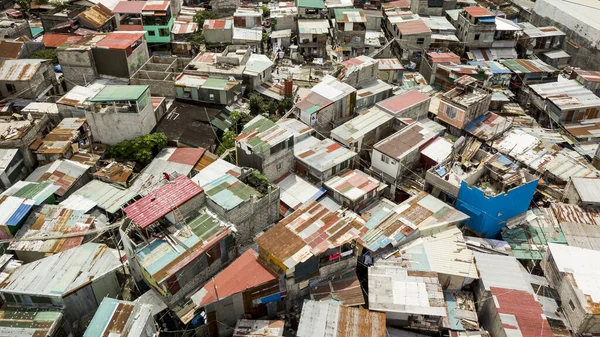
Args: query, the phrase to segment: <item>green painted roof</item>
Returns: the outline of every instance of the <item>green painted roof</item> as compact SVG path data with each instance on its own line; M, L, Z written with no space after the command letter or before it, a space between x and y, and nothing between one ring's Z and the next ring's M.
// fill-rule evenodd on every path
M263 118L251 124L244 128L241 133L246 134L256 129L258 133L265 131L275 125L275 122L271 121L272 120L265 118Z
M298 0L298 7L309 8L314 8L323 9L325 8L325 4L323 0Z
M144 92L148 89L148 85L107 85L94 97L89 101L94 102L119 101L132 100L136 100L141 97Z
M518 259L535 260L542 260L545 254L545 248L548 242L563 244L567 244L566 238L559 226L555 227L544 227L537 225L527 224L523 224L508 230L502 234L502 238L510 245L514 256Z
M220 221L214 218L210 214L203 213L194 219L188 222L188 224L192 230L192 231L200 240L205 241L209 239L213 235L217 233L220 229Z
M316 112L320 109L320 106L316 105L314 105L314 106L306 110L308 111L306 111L308 114L312 114Z
M355 12L361 12L364 10L357 8L338 8L334 10L336 21L338 21L344 19L344 13Z
M228 83L228 80L224 79L208 77L202 86L204 88L210 88L214 89L223 90L225 89Z

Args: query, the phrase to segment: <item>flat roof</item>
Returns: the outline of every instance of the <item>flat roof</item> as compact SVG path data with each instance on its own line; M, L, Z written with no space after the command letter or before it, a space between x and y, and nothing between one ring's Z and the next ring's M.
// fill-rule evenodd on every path
M117 49L124 50L130 48L132 45L145 36L145 32L121 31L115 31L107 34L102 40L98 41L95 45L96 48L102 48Z
M255 189L242 182L232 175L227 173L216 179L204 185L204 189L208 198L227 211L231 210L248 201L254 196L261 195Z
M322 0L298 0L297 2L297 6L301 8L311 8L324 9L325 7L325 2Z
M328 138L319 141L317 138L310 136L310 137L295 145L294 148L294 155L296 159L317 170L318 171L323 172L346 161L351 160L357 155L357 153L346 148L334 141Z
M417 90L412 90L391 97L377 103L376 106L390 113L394 116L396 116L406 109L418 104L428 101L432 98L422 93Z
M355 141L359 141L368 133L376 129L382 125L390 121L393 117L393 116L382 110L377 107L373 107L361 113L356 117L336 128L331 131L331 138L344 142L347 146Z
M380 191L386 188L387 185L359 170L355 169L333 177L323 184L329 189L335 191L341 195L353 201L360 200L372 192L376 191Z
M15 270L1 285L0 291L4 293L29 295L34 296L60 297L84 286L122 267L117 251L109 248L103 244L90 242L85 244L24 265Z
M304 302L298 326L297 337L315 337L319 336L338 337L360 336L381 337L388 336L386 326L386 316L384 313L372 311L366 309L342 306L339 302L333 300L325 301L317 301L309 300Z
M0 311L0 335L4 336L25 337L50 336L54 335L60 327L63 315L60 309L42 309L27 307L14 307L10 306Z
M552 73L560 71L558 69L549 65L538 59L533 60L525 59L509 59L505 60L502 60L501 63L510 70L515 73L531 73L548 72Z
M149 321L153 321L152 314L152 306L138 302L121 301L113 298L105 297L102 301L82 337L101 337L106 335L110 335L114 337L121 336L127 336L134 337L146 335L147 325Z
M298 30L300 34L327 34L330 28L328 20L324 19L298 19Z
M471 7L465 7L464 10L472 16L477 18L480 17L487 17L494 16L492 13L485 8L477 6L473 6Z
M150 88L146 85L106 85L89 101L94 102L121 101L133 100L137 100Z
M141 13L143 9L146 4L146 2L140 1L120 1L115 7L113 10L113 13L126 14L141 14Z
M418 148L436 137L436 133L426 128L418 122L416 122L379 142L374 145L373 149L378 151L396 160L400 160L405 155L409 152Z
M432 31L424 21L420 18L416 20L410 20L396 23L396 27L397 27L401 35L408 35L419 34L432 33Z

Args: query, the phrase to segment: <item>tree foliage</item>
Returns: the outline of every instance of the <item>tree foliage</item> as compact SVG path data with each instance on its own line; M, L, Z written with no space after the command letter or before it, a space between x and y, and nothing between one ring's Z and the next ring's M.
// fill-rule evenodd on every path
M220 144L217 149L217 153L218 155L222 155L225 151L234 147L235 147L235 139L237 135L235 132L230 130L223 133Z
M198 24L200 28L202 28L205 20L211 19L215 19L217 18L216 14L212 11L208 10L204 10L199 12L194 16L194 22Z
M264 17L262 18L266 18L270 17L270 9L266 6L262 6L261 8L263 12L262 16Z
M59 63L58 58L55 50L51 49L41 49L43 50L38 50L31 54L29 58L36 59L47 59L51 60L54 65L60 64Z
M142 164L146 164L150 162L158 152L164 148L167 144L167 138L164 133L154 133L134 138L134 139L124 141L107 149L105 153L106 157L124 160L132 160Z
M281 115L285 114L287 111L293 107L293 100L289 97L284 99L280 102L273 100L268 100L263 99L260 95L254 94L249 95L250 106L250 110L252 115L264 114L273 115L277 113Z
M190 43L193 48L199 49L201 45L205 44L205 38L202 32L197 32L193 34L190 39Z

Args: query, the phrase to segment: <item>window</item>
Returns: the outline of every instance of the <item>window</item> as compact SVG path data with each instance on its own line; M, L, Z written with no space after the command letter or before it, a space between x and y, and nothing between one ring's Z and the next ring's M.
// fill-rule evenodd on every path
M305 9L305 14L308 15L316 15L318 12L318 10L316 9Z
M428 7L431 8L442 8L444 3L443 0L428 0Z
M276 166L277 171L281 170L282 168L282 164L280 163L279 162Z
M16 92L16 88L13 84L7 83L6 86L7 91L10 93Z
M167 28L160 28L159 31L159 36L164 37L169 37L170 35L170 30Z
M474 39L475 41L476 39L476 41L480 39L480 34L475 34Z
M317 41L317 36L313 36L312 41L314 43L318 42Z
M381 156L381 161L387 164L389 164L389 162L390 158L383 154Z
M569 305L571 309L571 310L575 310L575 306L573 302L571 301L573 300L569 300Z
M147 31L148 35L151 36L155 36L155 31Z
M215 94L211 93L209 95L209 100L214 101L215 99L214 95Z
M417 44L420 45L424 44L425 39L423 38L418 38L417 40Z

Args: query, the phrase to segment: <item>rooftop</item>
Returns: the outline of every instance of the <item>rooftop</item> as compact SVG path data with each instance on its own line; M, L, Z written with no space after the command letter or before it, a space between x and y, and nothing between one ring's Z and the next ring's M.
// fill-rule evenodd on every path
M362 112L358 116L336 128L331 131L331 137L348 145L356 141L360 141L365 135L374 130L375 130L384 124L389 122L393 117L384 111L376 107L375 107Z
M88 100L92 98L98 94L102 90L104 86L97 84L91 84L86 87L80 86L76 86L74 87L56 102L59 104L76 107L84 107L88 104Z
M119 257L116 251L103 244L93 243L91 242L24 265L15 270L8 278L0 283L0 289L1 293L36 295L48 297L61 297L94 281L122 267Z
M356 8L335 8L334 11L336 23L366 23L366 18L363 10Z
M217 30L232 29L233 25L233 20L229 19L208 19L210 20L205 20L203 25L203 29L208 30Z
M524 277L524 269L515 257L502 255L474 252L475 260L477 267L478 273L485 290L489 291L494 288L498 288L523 291L532 294L534 293L529 280Z
M465 129L465 131L483 141L490 141L503 133L511 127L513 118L500 116L492 112L488 112L473 120Z
M155 1L146 1L143 9L142 12L157 12L155 11L162 12L167 11L170 5L170 1L159 1L153 0Z
M457 29L450 23L446 17L442 16L432 16L430 17L422 17L422 19L427 26L433 31L449 32L453 32Z
M328 34L330 28L329 23L327 19L299 19L298 22L298 30L300 34Z
M518 74L527 73L537 73L544 72L557 73L559 70L549 65L538 59L511 59L509 60L502 60L501 63L506 67L513 72Z
M301 8L310 8L323 9L325 8L325 4L323 0L298 0L297 2L297 6Z
M551 337L555 336L545 316L539 301L533 294L520 290L513 291L503 288L491 287L491 294L495 300L501 323L506 335L519 335L523 337Z
M9 306L0 311L0 335L5 336L26 337L51 336L60 329L63 315L59 309L44 310L36 308L14 307Z
M198 184L199 186L203 187L219 178L223 177L224 175L228 174L236 178L240 176L241 172L241 168L222 159L218 158L199 171L197 174L192 177L192 180Z
M435 272L414 271L403 267L400 262L380 260L373 266L368 269L369 295L369 306L371 310L383 312L390 317L396 317L400 315L425 315L437 317L447 317L446 305L441 285Z
M211 77L207 75L201 75L181 73L177 77L175 81L175 87L193 87L199 89L218 90L227 91L242 83L238 80L233 80L223 79L219 77Z
M0 63L0 81L27 81L32 79L35 75L43 62L50 62L47 60L25 59L20 59L18 60L5 60Z
M443 137L437 137L430 143L421 149L421 154L433 160L437 163L440 163L450 156L450 155L454 149L454 144L447 139Z
M249 249L205 284L198 292L191 296L192 300L197 307L202 307L230 296L261 285L277 280L278 276L260 262L258 258L258 254L253 249Z
M99 28L113 18L113 14L110 9L105 6L101 3L98 3L93 6L80 13L77 18L83 19L91 24L96 27Z
M391 97L377 103L376 106L388 112L394 116L398 116L404 110L416 105L430 100L430 97L422 93L417 90L412 90Z
M382 337L387 336L386 331L386 315L361 308L353 308L341 306L338 302L331 300L329 301L305 301L302 307L302 311L298 328L297 337L357 337L361 336Z
M385 59L378 59L379 63L379 69L380 71L385 70L403 70L404 68L401 63L397 58L389 58Z
M179 272L190 263L203 254L211 247L219 242L231 233L234 228L231 224L220 220L217 215L204 208L195 211L187 217L185 226L182 228L176 228L172 226L166 230L172 233L171 236L175 237L175 244L170 244L166 241L159 238L154 237L150 239L149 244L145 244L136 249L136 258L140 264L155 282L160 285L168 281L169 278Z
M549 27L536 27L524 28L523 26L523 33L526 35L531 38L537 38L557 36L565 36L565 33L564 33L557 28L552 26L547 26Z
M244 128L236 138L237 143L242 144L241 148L247 152L246 149L252 149L252 153L264 153L269 154L272 147L287 141L292 137L305 139L312 132L312 128L295 119L280 119L276 123L260 115L255 117L244 126Z
M2 196L0 199L0 224L7 226L13 233L27 216L33 207L34 201L12 196ZM0 238L8 239L8 233L1 233Z
M578 177L572 177L571 180L575 189L578 194L580 198L582 203L586 204L595 203L600 203L600 178L594 177L590 178Z
M299 177L290 171L277 181L275 182L280 189L280 200L283 205L280 206L282 215L283 216L289 215L287 213L298 209L302 205L312 200L316 200L326 192L324 188L319 189L305 180Z
M79 129L86 123L86 118L65 118L47 135L38 143L34 142L29 148L38 154L64 154L68 148L70 148L72 143L77 140L80 135Z
M250 200L255 196L259 196L261 194L251 187L242 182L230 174L224 174L224 175L203 186L208 198L227 211L231 210L244 203Z
M420 34L431 33L431 30L425 22L421 18L416 20L412 20L401 22L396 23L396 26L401 35L407 35Z
M340 194L342 196L352 201L360 201L367 198L369 196L374 192L378 192L386 188L387 185L359 170L355 169L334 177L324 183L325 187Z
M590 71L579 69L575 69L574 68L572 78L574 78L573 76L580 77L584 79L585 81L592 82L597 83L595 82L600 82L600 71Z
M248 59L246 63L246 66L243 73L244 75L257 76L272 67L275 64L266 55L253 53Z
M482 17L493 17L494 15L486 9L482 7L476 6L471 6L473 7L468 7L464 8L465 12L466 12L472 16L477 18Z
M285 322L281 320L274 321L264 320L254 320L240 319L237 323L235 328L233 332L233 336L238 337L276 337L283 336L284 330L284 326Z
M83 211L78 211L67 209L57 205L45 205L40 209L36 210L26 221L14 237L18 239L48 237L58 236L80 232L87 232L92 226L95 217L89 215L85 215ZM79 246L83 243L84 236L76 236L64 239L57 239L17 241L11 242L8 249L16 251L29 251L50 254L61 252Z
M342 146L338 143L328 138L320 140L312 136L294 146L294 154L296 159L317 170L317 171L324 172L346 161L352 160L357 154L357 153Z
M529 210L523 214L507 221L507 226L501 233L503 240L509 243L512 253L517 259L532 260L543 260L548 242L568 244L557 221L551 208L538 209Z
M322 205L313 200L303 205L293 213L279 222L256 240L260 249L265 251L284 269L293 268L298 264L304 262L313 256L317 257L329 249L339 247L348 242L359 239L367 230L362 221L356 214L348 211L343 214L335 213L328 210Z
M143 9L146 4L146 2L129 1L120 1L115 7L113 10L113 13L124 14L141 14L141 13Z
M0 195L5 196L13 196L18 198L22 198L26 199L33 200L33 204L37 206L43 203L51 197L60 187L56 185L49 181L45 181L40 183L24 181L18 181Z
M40 182L49 181L60 187L55 194L59 196L65 195L88 170L90 166L69 160L58 160L49 164L38 167L24 180L32 182Z
M600 289L596 280L600 277L600 251L558 244L549 243L548 248L553 260L564 279L571 283L574 288L579 289L581 298L585 299L581 305L588 305L585 309L591 312L597 312L597 305L600 301ZM570 277L564 275L568 273Z
M396 160L399 160L411 151L419 148L436 137L436 133L424 127L418 121L379 142L374 145L373 149L378 151Z
M177 207L181 206L186 202L200 194L203 193L203 189L185 176L181 175L174 180L164 185L135 202L124 209L125 213L135 224L141 228L145 228L151 225L156 221L171 212Z
M421 192L417 195L413 196L398 205L390 204L383 204L379 207L368 209L369 219L366 225L369 230L366 234L361 237L365 247L374 252L385 247L390 244L395 247L402 243L403 239L416 232L425 235L435 229L444 228L449 227L468 219L468 216L449 205L425 192Z
M152 314L152 305L123 301L111 298L105 297L102 301L82 337L101 337L107 335L114 337L127 336L131 337L146 336L147 332L147 325L149 320L153 321Z
M94 97L89 100L92 102L100 102L123 101L136 101L150 88L146 85L107 85L102 88Z
M132 45L144 37L145 32L121 31L116 31L107 34L104 38L96 43L95 47L99 48L103 48L125 50L132 47Z
M549 101L561 110L577 110L589 108L600 107L600 98L591 91L574 80L567 80L569 81L564 81L530 85L529 87L539 96Z

